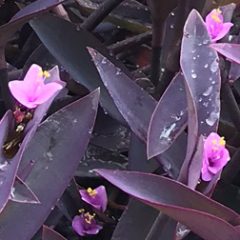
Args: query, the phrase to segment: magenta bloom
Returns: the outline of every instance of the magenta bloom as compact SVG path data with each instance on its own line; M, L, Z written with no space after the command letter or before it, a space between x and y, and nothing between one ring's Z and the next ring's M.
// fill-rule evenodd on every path
M60 90L64 87L64 83L60 80L56 73L59 73L58 69L54 68L48 72L47 71L43 71L41 67L35 64L33 64L28 71L23 81L18 80L10 81L9 86L11 92L14 98L21 104L26 107L30 109L36 108L38 105L42 104L48 100L56 94Z
M205 22L208 32L212 39L212 42L215 42L219 40L225 36L229 31L233 25L231 22L228 22L224 23L224 21L222 13L220 9L213 9L206 17Z
M202 179L205 181L211 181L211 180L218 172L222 170L222 169L227 163L230 159L230 156L228 151L225 146L225 142L224 138L219 136L218 134L213 132L213 133L209 134L209 135L204 141L204 142L203 163L201 172L202 174Z
M101 185L101 186L98 187L94 189L90 188L89 188L85 190L81 190L79 191L81 196L82 200L93 206L95 208L103 212L106 210L107 206L107 204L108 200L106 191L105 187Z
M75 216L72 222L72 226L76 233L77 233L81 236L92 235L98 234L102 227L101 225L98 225L95 219L95 215L91 215L88 211L87 213L83 213L80 215Z

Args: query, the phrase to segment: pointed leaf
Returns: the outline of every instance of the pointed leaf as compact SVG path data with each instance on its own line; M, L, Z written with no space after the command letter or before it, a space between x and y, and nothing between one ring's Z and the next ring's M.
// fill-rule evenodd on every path
M0 41L0 45L2 46L6 44L6 43L13 34L24 24L32 18L37 16L45 12L63 2L65 0L38 0L34 2L21 9L17 14L15 14L9 22L1 26L0 27L0 34L1 32Z
M187 176L188 167L193 153L196 146L198 137L201 135L207 136L212 132L216 132L218 125L220 113L220 90L221 82L219 66L219 60L216 51L209 46L211 40L203 20L200 15L196 10L192 10L185 24L181 52L180 63L185 79L188 104L188 145L187 154L182 171L182 176L183 178Z
M109 60L93 49L89 49L91 54L94 62L102 78L104 84L108 90L114 101L119 110L125 119L129 126L136 136L145 142L147 141L147 132L151 116L156 106L156 101L146 92L141 88L127 75L117 67ZM181 161L175 158L176 149L178 148L178 145L173 146L174 151L171 149L167 152L158 157L158 161L164 166L164 168L169 175L173 177L177 177L179 172L179 164L181 167ZM174 133L177 135L177 132Z
M121 216L121 217L115 229L112 237L111 240L118 240L122 239L126 240L141 239L146 239L147 236L158 214L158 211L134 199L130 199L128 205L126 209Z
M149 123L151 115L156 105L156 101L146 92L140 87L128 76L120 69L114 65L111 61L107 59L97 51L91 48L88 48L90 53L97 68L104 84L108 90L114 102L131 129L138 137L144 141L146 141L147 137L147 130Z
M236 231L232 224L236 225L239 224L240 218L238 214L218 203L197 192L192 190L181 184L173 180L156 175L143 173L122 171L97 170L97 173L122 190L143 202L159 210L185 225L198 235L207 240L236 240L240 238L240 233Z
M14 186L13 186L11 191L10 198L9 199L16 202L23 203L39 204L40 202L36 195L32 192L32 191L21 179L17 177L15 180Z
M101 94L100 101L104 108L115 118L120 121L124 122L124 121L121 115L118 111L112 100L103 84L97 71L86 48L88 46L94 47L98 49L107 56L109 55L104 45L90 33L80 28L76 29L75 25L57 17L48 15L31 21L31 25L43 43L49 51L64 67L71 75L75 81L79 82L91 91L99 87L101 88Z
M61 235L52 229L44 225L43 228L42 236L42 240L68 240L65 238Z
M19 204L9 201L4 211L0 216L0 225L5 227L0 228L0 239L11 240L18 236L18 239L31 239L41 226L68 185L76 170L80 159L83 155L89 141L96 114L99 96L99 91L95 91L83 98L63 108L46 119L39 127L33 139L24 153L19 170L19 175L25 175L25 182L38 197L41 204L23 204L19 208ZM28 167L31 161L32 169L28 173L23 174ZM11 230L14 224L14 231Z
M166 90L162 97L159 101L151 117L151 118L148 130L147 149L148 159L162 153L170 147L173 142L181 132L186 126L187 120L187 112L186 110L187 106L185 89L184 82L184 78L182 74L178 73L171 82L169 86Z
M222 43L217 43L209 45L218 52L224 56L228 59L236 63L240 64L240 44Z
M0 200L0 212L2 212L7 203L8 200L11 194L12 189L20 162L22 158L22 155L28 143L34 134L36 130L37 125L33 124L31 129L27 132L24 138L18 151L12 159L7 159L3 153L3 151L1 148L0 159L1 164L0 175L0 193L1 191ZM13 116L11 111L8 111L4 116L0 124L0 130L1 134L0 139L0 146L3 146L7 136L7 134L13 130L14 122Z

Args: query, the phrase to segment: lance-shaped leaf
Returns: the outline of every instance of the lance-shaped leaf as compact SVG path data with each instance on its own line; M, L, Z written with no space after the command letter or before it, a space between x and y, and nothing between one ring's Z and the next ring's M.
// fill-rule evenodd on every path
M68 240L65 238L61 235L52 229L46 226L43 226L42 236L42 240Z
M113 117L122 122L125 122L117 109L103 84L87 50L86 47L89 46L99 49L105 55L110 57L104 45L90 33L80 28L76 28L73 24L57 17L48 15L32 21L31 20L31 25L43 43L49 51L64 67L71 75L75 81L79 82L91 91L99 87L101 88L101 94L100 101L103 106Z
M112 237L111 240L117 240L122 239L126 240L141 239L146 239L147 236L158 214L158 211L134 199L130 199L128 205L126 209L121 216L121 217L115 229ZM144 218L142 217L144 214ZM127 231L125 230L128 229Z
M19 175L23 175L22 174L31 161L32 166L32 170L25 175L25 182L38 197L41 204L23 204L19 208L19 204L11 201L9 201L6 207L0 216L0 223L2 227L0 230L0 239L11 240L18 236L19 240L27 239L31 239L46 219L49 214L69 183L77 168L79 161L83 155L89 141L95 119L98 103L99 95L99 91L96 91L83 98L63 108L46 119L39 127L28 147L24 153L19 170ZM14 224L14 231L11 230Z
M36 130L37 125L36 124L32 126L32 127L26 134L17 153L12 157L14 158L8 159L4 154L3 149L1 149L0 156L0 190L1 194L0 199L0 212L2 212L7 203L8 200L11 194L13 186L19 165L20 162L22 158L22 155L28 143L34 134ZM14 121L13 115L11 111L8 111L3 118L0 125L0 130L1 134L0 139L0 146L3 146L7 138L8 134L10 134L13 130L15 119Z
M109 60L103 56L98 52L96 50L90 49L91 54L94 62L102 78L104 84L108 90L114 101L119 110L125 119L129 126L136 136L145 142L147 141L147 133L150 120L153 112L156 106L156 101L146 92L141 88L127 75L117 67ZM179 161L174 158L170 157L172 151L169 148L169 151L158 157L158 161L164 166L164 168L169 175L175 177L178 175ZM177 134L177 131L174 133Z
M222 43L217 43L209 45L218 52L224 56L228 59L236 63L240 64L240 44Z
M15 14L9 22L1 26L0 29L1 36L0 37L0 44L1 46L5 45L11 35L12 35L24 24L32 18L37 16L45 12L63 2L63 0L38 0L28 5L22 9L16 14Z
M156 175L136 172L101 170L96 170L100 175L125 192L145 203L157 209L190 228L194 232L206 240L236 240L240 238L240 233L233 227L239 224L240 218L238 214L231 210L197 192L190 189L184 185L173 180Z
M10 198L9 199L16 202L23 203L39 204L40 202L36 195L35 195L32 191L21 179L17 177L15 180L14 185L11 190Z
M151 117L151 118L148 130L147 149L148 159L162 153L170 147L173 142L181 132L182 128L186 127L187 117L187 112L186 110L187 106L185 89L184 82L184 78L182 74L178 73L172 81L159 101Z
M91 48L88 48L90 53L97 68L104 84L105 85L119 110L133 132L141 139L146 143L147 135L147 130L149 123L151 115L156 105L156 101L146 92L140 87L128 76L119 68L115 66L112 62L102 55L97 51Z
M220 112L220 90L221 82L219 66L219 60L216 51L209 46L211 40L203 20L200 15L196 10L192 10L186 22L184 29L184 34L182 43L180 63L185 79L189 111L188 116L188 122L189 126L188 131L188 146L187 155L182 169L186 177L186 171L188 167L197 142L197 138L201 135L205 136L210 134L212 132L216 132L218 124Z

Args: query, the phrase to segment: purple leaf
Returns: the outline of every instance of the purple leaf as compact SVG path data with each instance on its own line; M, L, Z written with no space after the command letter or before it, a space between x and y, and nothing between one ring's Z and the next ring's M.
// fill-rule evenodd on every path
M14 186L13 186L11 191L10 198L9 199L16 202L23 203L39 204L40 202L36 195L32 192L32 191L21 179L17 177L15 180Z
M130 199L126 209L121 216L121 217L115 229L112 237L111 240L118 240L122 239L126 240L141 239L148 239L146 238L158 214L158 211L134 199ZM144 218L142 217L144 214Z
M141 88L128 76L122 71L118 68L110 61L95 50L91 49L90 48L90 52L104 84L108 90L116 105L131 129L137 137L146 142L147 140L147 132L151 116L156 106L156 101L147 93ZM170 149L169 151L158 157L158 161L164 166L164 168L169 175L176 177L178 174L177 168L178 170L179 161L174 158L170 157L172 150ZM179 113L179 111L175 114Z
M191 164L190 162L188 173L188 181L187 185L192 189L196 189L195 188L199 180L201 173L202 164L203 154L203 147L204 141L203 143L203 138L201 135L198 141L197 147L192 159Z
M235 62L236 63L240 64L240 44L222 43L217 43L209 45L218 52L224 56L231 61Z
M149 123L151 115L156 105L156 101L146 92L141 88L120 69L116 67L116 66L97 51L89 47L88 49L91 55L104 84L113 99L115 104L133 132L141 139L146 143L147 135L147 130Z
M86 48L88 46L96 48L105 55L110 57L106 48L101 42L90 33L80 28L76 28L74 24L66 21L58 17L49 15L32 20L31 25L40 39L50 52L64 67L75 81L83 85L91 91L99 87L101 88L100 102L110 115L122 123L126 124L124 120L114 104L108 92L105 88Z
M224 17L224 22L230 22L232 19L233 14L236 7L236 4L235 3L231 3L220 7L220 10L222 11L223 19Z
M63 2L65 0L38 0L28 5L22 9L16 14L15 14L9 22L1 26L0 27L0 31L1 35L0 40L0 44L1 46L5 45L11 35L12 35L24 24L32 18L37 16L45 12Z
M229 80L234 81L236 81L240 76L240 64L233 62L232 61L229 72L229 77L228 75Z
M207 240L238 240L240 236L239 232L235 230L234 225L238 225L240 221L239 215L233 211L195 191L194 191L179 183L173 180L156 175L143 173L122 171L100 170L96 170L97 173L122 190L141 201L157 209L190 228L190 229L201 237ZM213 228L218 230L213 232Z
M179 73L175 77L171 82L169 86L166 90L162 97L159 101L152 115L149 126L148 130L147 149L148 158L151 158L163 152L168 149L184 128L186 127L187 117L186 107L187 107L185 88L183 75Z
M18 236L19 239L31 239L36 232L41 226L64 191L74 174L87 146L92 130L95 119L98 104L99 94L99 89L83 98L63 108L46 119L39 127L35 135L24 153L19 170L19 176L25 175L25 182L38 197L41 204L23 204L19 208L19 204L9 201L6 207L0 216L0 224L5 227L0 229L0 239L11 240ZM25 174L23 173L31 162L32 170ZM14 231L11 230L14 224Z
M192 10L186 22L184 29L184 34L182 43L180 63L185 78L188 106L188 146L186 158L182 169L181 178L186 178L188 174L188 169L194 150L196 146L198 137L201 135L205 136L217 130L220 112L220 88L221 82L219 66L219 60L216 51L215 51L209 47L211 40L209 36L204 22L199 14L196 10Z
M44 225L43 228L42 236L42 240L68 240L65 238L61 235L52 229Z
M22 155L28 143L32 137L36 130L36 125L33 125L33 126L28 132L25 136L23 141L17 153L12 159L8 159L4 156L3 151L1 149L0 158L1 163L0 168L0 190L1 194L0 199L0 212L2 212L7 203L8 200L10 196L16 175L19 165L20 162L22 158ZM11 111L8 111L4 116L0 124L0 130L1 134L0 139L0 146L4 146L3 145L6 139L8 133L12 130L13 130L14 121L13 116Z

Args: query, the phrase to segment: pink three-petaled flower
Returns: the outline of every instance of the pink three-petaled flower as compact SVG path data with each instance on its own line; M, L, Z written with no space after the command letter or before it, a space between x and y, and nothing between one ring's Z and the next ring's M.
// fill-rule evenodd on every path
M23 81L19 80L9 81L9 87L10 91L13 96L18 102L24 106L29 109L33 109L47 101L51 98L62 89L66 84L60 80L59 75L59 71L57 67L54 68L49 71L43 71L41 67L35 64L33 64L29 69Z

